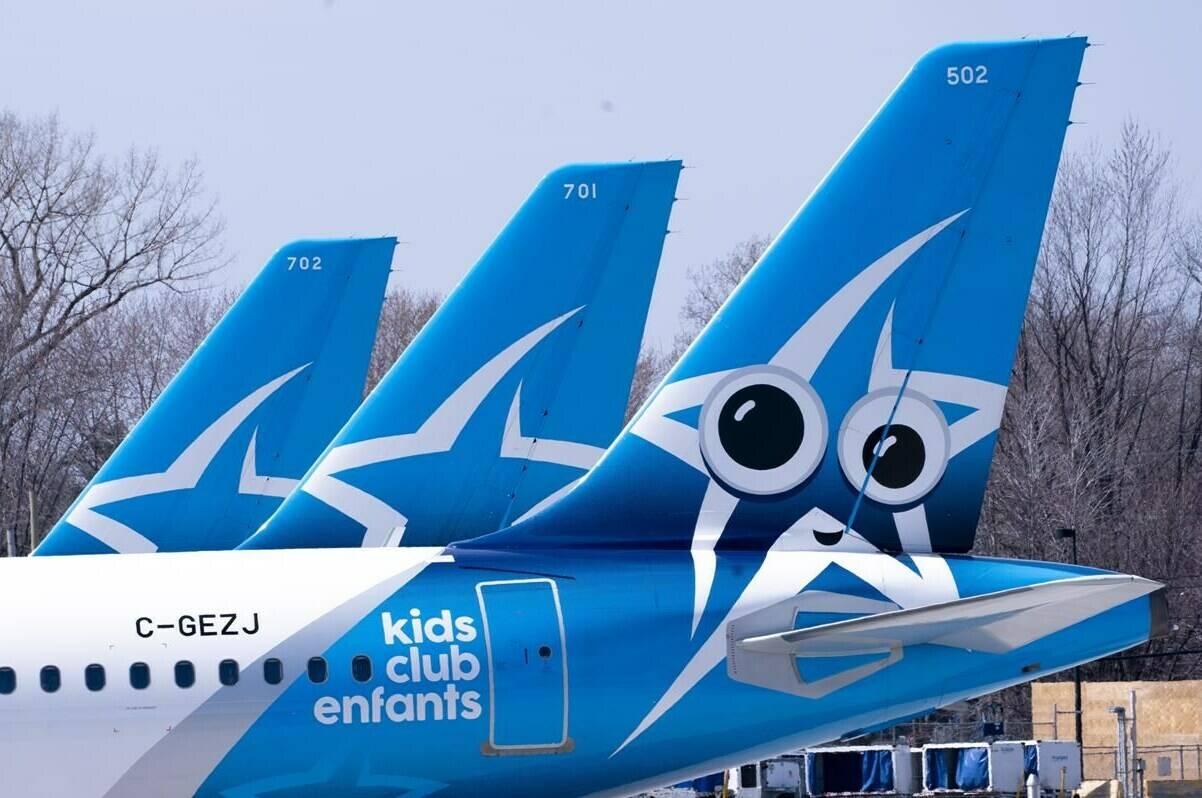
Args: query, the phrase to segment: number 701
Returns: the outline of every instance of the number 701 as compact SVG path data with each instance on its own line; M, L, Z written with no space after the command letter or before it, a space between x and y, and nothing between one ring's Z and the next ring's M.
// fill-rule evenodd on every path
M597 199L597 188L596 183L564 183L563 187L565 191L564 200L575 198L584 199Z

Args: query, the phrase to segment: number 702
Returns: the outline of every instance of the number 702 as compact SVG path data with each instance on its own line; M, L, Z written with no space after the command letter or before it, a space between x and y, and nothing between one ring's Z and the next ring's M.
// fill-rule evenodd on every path
M287 270L290 271L297 269L304 271L317 271L322 270L322 258L319 256L299 256L289 256Z

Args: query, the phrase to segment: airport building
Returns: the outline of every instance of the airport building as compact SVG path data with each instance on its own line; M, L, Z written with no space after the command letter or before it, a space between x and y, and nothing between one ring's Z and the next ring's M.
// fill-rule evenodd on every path
M1120 778L1124 765L1131 767L1142 758L1145 781L1192 781L1197 795L1202 792L1202 680L1175 681L1087 682L1082 684L1082 736L1085 778L1089 781ZM1071 681L1037 682L1032 684L1032 722L1034 727L1060 739L1072 739L1075 733L1073 685ZM1129 761L1124 763L1119 752L1121 722Z

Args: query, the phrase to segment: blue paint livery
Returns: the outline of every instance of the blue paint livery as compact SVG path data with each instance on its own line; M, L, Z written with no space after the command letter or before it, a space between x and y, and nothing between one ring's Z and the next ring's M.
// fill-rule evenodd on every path
M298 677L227 754L196 794L203 796L313 795L368 795L507 796L620 795L738 764L756 755L857 736L917 712L1034 678L1142 641L1149 635L1149 598L1137 599L1005 655L960 651L932 645L907 647L902 661L820 699L798 697L732 680L720 654L685 695L638 739L622 748L623 742L699 648L689 637L689 561L683 553L617 551L519 556L477 551L455 563L435 564L380 605L323 654L334 664L330 681L318 686ZM567 734L573 745L497 754L490 726L533 734L543 715L548 685L538 679L543 665L535 658L512 667L530 679L518 695L504 695L515 682L489 684L487 647L482 634L467 642L385 645L380 616L403 617L416 610L428 619L445 610L482 628L479 584L521 578L554 583L561 601L570 669ZM958 590L964 595L1100 572L1051 564L963 558L946 560ZM400 682L382 665L414 651L435 661L454 652L472 655L482 666L465 677ZM514 646L557 645L557 630L529 620L523 601L504 607L489 602L489 628L507 613ZM880 555L851 556L849 566L824 580L822 592L854 596L872 577ZM377 676L367 684L355 683L343 663L364 652L378 663ZM423 713L401 718L409 704L386 704L391 697L433 694ZM757 570L763 557L734 551L720 556L729 567ZM484 711L464 718L462 695L475 693ZM313 709L328 697L336 707L316 720ZM452 718L445 695L453 684L457 714ZM386 778L396 779L395 792L374 792ZM373 716L369 701L378 690L380 710ZM365 711L349 696L366 696L370 707ZM797 562L823 555L800 551ZM406 662L394 675L410 674ZM522 741L548 740L546 733Z
M61 693L14 689L0 698L0 742L13 751L6 774L18 790L111 796L182 795L229 798L275 796L619 796L673 783L797 747L853 738L928 711L1122 650L1160 633L1166 620L1162 585L1089 568L933 553L970 544L1041 227L1085 42L1069 39L944 47L924 57L589 477L566 498L510 528L448 547L195 553L163 556L1 562L0 600L27 599L31 613L0 616L0 631L16 682L43 666L43 646L74 657ZM415 394L398 427L379 406L363 414L370 433L326 454L343 464L402 449L400 476L416 479L433 509L376 507L389 536L456 527L442 516L455 496L477 517L504 524L516 498L476 504L467 474L459 486L433 460L469 441L492 458L518 425L523 436L547 436L536 415L508 425L528 363L581 313L576 295L473 345L471 362L442 375L427 342L412 357L440 390ZM86 693L75 677L93 655L118 666L141 659L162 671L178 658L196 664L197 684L179 688L160 679L131 702L128 693ZM164 618L213 602L214 594L258 618L254 635L191 637L171 623L144 638L135 619L141 611ZM80 561L98 585L124 584L89 604L53 601L38 592ZM216 684L217 662L239 656L244 678L236 685ZM61 754L71 732L95 746L97 762ZM312 486L336 501L368 483L333 480ZM258 678L269 658L283 663L283 682ZM304 664L318 655L329 676L307 677ZM317 466L308 476L363 477ZM467 385L473 401L446 403ZM75 628L66 643L46 629ZM319 536L321 515L303 518Z
M920 60L751 271L595 470L563 501L482 546L697 546L700 536L718 537L718 547L763 548L817 507L830 541L850 526L852 536L880 550L966 552L971 546L1045 217L1086 41L1082 38L941 46ZM808 387L820 408L807 416L807 434L816 444L808 475L756 489L755 479L771 484L776 468L749 475L746 485L735 484L705 451L704 409L731 375L743 369L750 373L778 370L796 392ZM905 412L932 429L923 435L929 461L942 449L944 471L932 470L914 490L884 490L844 467L839 446L846 439L852 460L873 450L857 443L868 429L902 421ZM876 391L875 406L857 405ZM874 472L868 456L859 471ZM964 83L964 69L980 80Z
M279 506L280 500L317 457L360 402L395 243L393 238L293 242L279 250L233 305L36 550L36 555L229 549L244 541Z
M245 549L394 545L439 545L488 533L511 523L580 478L620 430L680 169L678 161L565 166L546 176L473 268L346 425L303 482Z

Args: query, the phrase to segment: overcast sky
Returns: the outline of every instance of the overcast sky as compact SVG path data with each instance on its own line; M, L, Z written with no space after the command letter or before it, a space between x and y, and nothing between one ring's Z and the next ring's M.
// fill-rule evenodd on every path
M1096 84L1078 91L1068 150L1113 142L1123 120L1132 115L1173 145L1187 202L1198 209L1202 180L1202 68L1198 67L1202 2L1061 2L749 3L429 3L299 0L275 2L18 2L0 3L0 106L26 116L56 111L70 128L94 130L103 149L118 153L131 144L156 147L171 161L197 156L228 224L227 246L236 258L224 280L243 284L279 244L297 237L394 234L407 243L397 251L395 281L445 292L453 287L544 172L565 161L681 158L694 169L684 172L661 269L649 327L652 341L671 340L688 266L713 259L750 234L773 234L785 222L918 56L946 41L1083 33L1105 46L1088 50L1082 79Z

